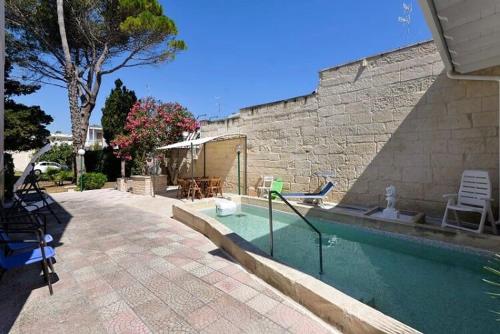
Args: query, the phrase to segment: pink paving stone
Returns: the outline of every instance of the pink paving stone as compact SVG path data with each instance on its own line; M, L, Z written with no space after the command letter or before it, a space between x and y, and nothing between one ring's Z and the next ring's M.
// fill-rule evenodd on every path
M170 270L162 272L161 271L161 275L169 280L175 280L189 273L180 268L175 268Z
M104 321L104 325L108 333L121 334L147 334L151 332L147 326L133 313L125 312L127 313L121 313L109 320Z
M90 196L83 202L79 196L72 201L63 202L72 215L72 221L64 232L63 244L58 248L60 256L55 266L60 280L54 284L55 295L49 298L46 287L33 290L14 323L4 325L0 316L0 332L34 332L44 327L55 333L150 333L241 333L281 333L286 330L278 324L280 317L272 312L282 298L270 290L266 284L254 278L235 263L231 262L224 253L202 235L167 217L133 207L127 208L125 202L136 201L138 197L111 191L100 197ZM290 302L291 308L303 316L291 326L290 315L280 315L286 318L283 322L295 333L323 333L326 328L314 318L294 308L295 304ZM4 298L14 299L25 282L21 280L12 286L7 279L2 282L8 289L0 289L0 294L5 300L0 302L7 314L11 308ZM99 208L105 217L94 217L86 210L88 206ZM109 195L124 205L123 209L116 210L116 202L107 202ZM40 286L39 277L33 275L36 286ZM135 217L131 221L123 220L124 215ZM158 248L159 256L151 252L153 248ZM174 234L180 236L171 238L179 241L173 241L167 237ZM60 226L54 224L51 228L51 233ZM104 221L108 229L100 229ZM188 271L182 269L186 264Z
M202 333L209 334L234 334L243 333L243 332L227 320L223 318L221 318L216 321L203 330Z
M163 258L167 259L166 260L175 265L179 267L180 267L183 265L192 261L191 259L183 257L176 255L170 255Z
M265 287L255 279L252 278L251 275L246 272L242 271L241 271L232 275L232 277L241 282L253 288L258 291L262 291L266 288Z
M294 325L289 328L290 333L300 334L304 333L313 334L326 334L331 332L331 331L322 326L317 322L306 316L302 315L300 319Z
M182 266L182 269L187 271L191 271L195 269L203 266L203 265L195 261L190 261L192 262L187 263Z
M304 317L301 313L283 304L279 304L268 312L267 315L269 318L281 326L285 328L289 328L295 325L298 321L303 321Z
M268 312L272 309L278 306L280 304L276 300L272 299L267 296L262 294L258 294L258 295L248 301L246 304L257 311L258 312L262 314L264 314Z
M201 277L201 279L211 284L214 284L228 277L228 276L217 271L215 271L207 275Z
M242 286L242 283L239 282L230 277L228 277L223 280L215 284L216 287L223 291L227 293L229 293L233 290L237 288Z
M242 271L242 269L235 265L229 265L217 270L219 270L221 272L228 275L232 275L238 273L236 272Z
M223 260L217 260L213 261L210 261L206 264L213 269L218 270L219 270L230 265L231 263L227 261Z
M246 285L241 285L241 286L231 291L230 294L232 297L242 302L245 302L249 300L259 294L256 290Z
M196 310L190 314L185 317L189 324L195 329L200 330L206 327L220 318L220 317L213 309L206 305Z

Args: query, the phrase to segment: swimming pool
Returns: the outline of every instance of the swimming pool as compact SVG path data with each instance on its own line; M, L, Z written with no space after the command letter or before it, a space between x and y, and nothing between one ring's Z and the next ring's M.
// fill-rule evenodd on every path
M441 244L406 237L313 218L309 219L323 234L324 275L319 275L317 235L297 216L276 211L274 215L274 258L311 275L382 312L425 333L500 333L500 325L490 311L498 309L496 300L491 299L486 293L492 289L481 280L488 276L482 267L488 263L488 257L452 247L445 247ZM237 214L225 217L217 217L214 209L201 210L205 214L214 218L265 252L269 252L269 228L267 209L243 204Z

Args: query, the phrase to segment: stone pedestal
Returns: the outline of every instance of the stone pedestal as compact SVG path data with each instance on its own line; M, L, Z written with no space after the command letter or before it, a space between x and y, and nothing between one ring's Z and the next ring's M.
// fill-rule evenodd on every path
M152 188L154 183L154 193L161 193L166 191L167 185L167 176L165 175L146 176L140 175L133 175L130 179L132 182L132 193L141 195L145 195L152 196L153 194Z
M127 178L117 178L116 182L116 186L117 190L124 192L128 192L132 186L132 181Z

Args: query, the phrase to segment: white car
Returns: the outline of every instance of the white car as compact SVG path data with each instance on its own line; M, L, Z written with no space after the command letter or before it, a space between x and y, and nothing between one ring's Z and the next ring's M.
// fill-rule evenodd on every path
M60 170L64 168L59 163L53 162L42 161L35 164L34 169L35 174L38 175L44 173L48 173L46 172L50 169Z

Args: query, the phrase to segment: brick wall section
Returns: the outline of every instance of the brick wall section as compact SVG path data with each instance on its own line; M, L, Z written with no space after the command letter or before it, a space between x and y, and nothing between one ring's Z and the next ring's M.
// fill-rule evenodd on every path
M338 185L330 200L352 204L371 205L385 205L384 188L393 183L398 189L398 208L422 211L433 216L441 216L444 206L442 194L456 192L463 169L484 169L489 171L495 191L494 197L498 199L498 83L449 80L444 72L444 66L433 42L427 42L368 58L368 67L362 67L360 61L321 71L317 93L285 101L241 109L239 118L216 122L205 122L202 126L203 136L225 133L242 133L248 136L248 187L258 186L260 176L268 174L283 177L286 191L315 190L318 181L310 176L316 171L332 170L336 172ZM497 68L489 74L500 72Z

